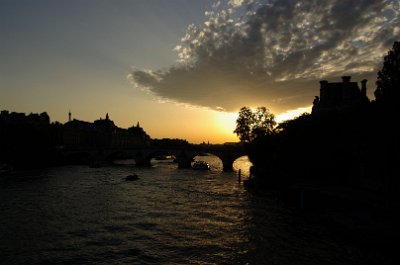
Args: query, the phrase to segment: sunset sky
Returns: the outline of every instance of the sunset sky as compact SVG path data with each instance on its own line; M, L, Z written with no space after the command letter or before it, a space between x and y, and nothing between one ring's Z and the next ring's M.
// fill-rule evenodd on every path
M194 143L203 142L220 143L238 140L233 133L237 111L243 106L265 106L281 120L286 111L299 114L309 109L314 97L319 94L319 81L323 79L334 82L339 81L342 75L351 75L354 81L368 80L368 95L372 100L376 73L381 66L382 59L395 41L400 39L400 27L399 0L328 0L322 1L268 0L263 1L243 0L218 1L204 0L67 0L0 0L0 109L28 113L48 112L52 121L67 122L69 109L75 119L90 121L103 117L108 113L117 126L127 128L138 121L152 138L182 138Z

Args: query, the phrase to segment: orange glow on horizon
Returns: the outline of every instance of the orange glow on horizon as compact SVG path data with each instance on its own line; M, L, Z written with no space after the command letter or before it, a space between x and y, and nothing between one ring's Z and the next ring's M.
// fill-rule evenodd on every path
M275 120L276 120L277 123L279 123L296 118L304 113L310 113L311 111L312 106L310 104L310 106L289 110L276 116Z
M238 137L232 132L235 130L237 117L238 117L238 113L222 112L217 112L213 115L215 116L214 121L214 122L217 132L216 132L221 140L221 144L223 142L237 142L239 141Z
M222 144L226 142L239 142L237 135L233 133L236 127L236 121L238 116L238 112L223 112L212 110L205 108L188 107L169 103L161 104L157 103L153 108L149 109L142 105L135 105L135 109L129 105L118 108L112 107L114 111L110 113L110 118L113 119L117 126L123 128L127 128L135 124L139 121L144 130L154 139L167 138L174 138L185 139L191 143L199 143ZM304 113L311 111L311 106L290 110L275 116L277 123L294 118ZM84 120L92 121L93 117L90 118L77 116ZM131 116L126 114L131 112ZM175 119L170 117L178 117Z

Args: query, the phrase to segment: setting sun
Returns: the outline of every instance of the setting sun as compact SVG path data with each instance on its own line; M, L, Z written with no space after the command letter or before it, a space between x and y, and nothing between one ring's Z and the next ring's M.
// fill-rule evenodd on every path
M235 130L236 124L236 120L239 114L235 113L223 112L217 112L215 115L215 120L214 122L216 127L221 135L222 136L226 137L227 141L238 141L238 139L234 133L232 132Z

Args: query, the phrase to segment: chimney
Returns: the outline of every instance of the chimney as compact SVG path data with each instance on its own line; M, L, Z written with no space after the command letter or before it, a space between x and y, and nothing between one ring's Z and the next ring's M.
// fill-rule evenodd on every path
M351 81L351 76L342 76L342 79L343 83L347 83Z
M366 79L365 79L361 81L362 86L361 91L361 96L363 97L367 97L367 89L366 84L368 80Z

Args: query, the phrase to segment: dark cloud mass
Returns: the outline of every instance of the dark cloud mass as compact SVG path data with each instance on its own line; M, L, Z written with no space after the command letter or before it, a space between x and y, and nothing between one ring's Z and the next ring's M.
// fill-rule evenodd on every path
M227 111L235 111L244 105L256 106L263 105L278 113L286 110L310 105L314 95L318 95L320 79L339 81L341 75L353 75L353 80L370 79L369 89L373 90L377 71L380 66L384 55L396 39L400 39L400 23L397 5L399 0L386 1L382 0L356 0L352 1L334 0L314 0L306 1L284 0L259 1L245 0L233 0L226 2L216 2L211 11L205 13L205 24L198 26L190 25L176 48L179 60L175 65L169 68L155 71L149 70L134 70L128 77L138 87L150 91L160 98Z

